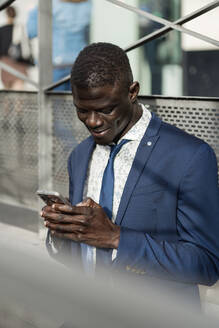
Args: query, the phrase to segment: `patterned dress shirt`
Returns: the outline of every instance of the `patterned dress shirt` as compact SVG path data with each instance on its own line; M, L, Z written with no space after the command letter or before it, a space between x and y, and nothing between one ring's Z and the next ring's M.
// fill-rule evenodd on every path
M127 178L129 174L137 149L142 138L143 137L148 126L151 118L151 114L147 107L141 104L143 111L141 118L135 124L118 142L119 143L122 139L126 139L131 140L124 145L116 156L114 162L114 193L113 200L112 221L115 222L116 217L120 202ZM83 194L84 198L88 197L92 198L95 202L99 203L100 192L104 171L108 161L110 153L110 146L105 146L97 144L94 150L88 167L87 178L85 183L84 190ZM94 267L95 267L96 257L96 251L95 247L90 246L88 250L90 254L89 256L93 258ZM112 256L113 260L116 256L117 251L115 249Z

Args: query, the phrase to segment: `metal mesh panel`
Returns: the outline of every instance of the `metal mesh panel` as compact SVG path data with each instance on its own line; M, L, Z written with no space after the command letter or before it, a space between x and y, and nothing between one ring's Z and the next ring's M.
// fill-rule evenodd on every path
M35 192L38 187L38 163L39 159L38 144L38 118L37 93L11 92L0 91L0 108L1 112L0 123L0 201L20 204L29 207L37 209L38 204ZM189 99L181 98L177 99L158 97L140 97L141 102L149 104L152 110L165 121L177 126L182 129L203 139L209 143L215 151L216 155L219 161L219 99ZM49 94L47 103L48 107L46 110L51 110L53 118L53 129L52 138L53 144L52 155L52 170L53 188L67 195L68 189L67 158L72 149L80 142L88 136L88 132L81 122L77 118L75 109L73 105L71 94Z
M37 95L32 93L6 92L0 92L0 108L1 112L0 121L0 181L0 195L1 201L16 203L29 206L30 207L35 205L36 201L33 196L37 188L38 178L38 128L37 124L38 118Z
M185 99L181 98L177 99L165 98L145 97L141 97L140 100L143 103L150 105L150 109L154 112L165 121L182 129L189 133L194 135L204 140L211 145L215 152L219 163L219 102L217 99L210 101L211 100L195 99Z
M83 140L89 135L87 130L82 123L78 120L75 109L73 103L71 95L53 95L49 95L50 103L51 108L53 113L53 152L52 150L53 158L53 189L61 192L65 195L68 195L68 183L67 164L67 160L70 153L75 146Z

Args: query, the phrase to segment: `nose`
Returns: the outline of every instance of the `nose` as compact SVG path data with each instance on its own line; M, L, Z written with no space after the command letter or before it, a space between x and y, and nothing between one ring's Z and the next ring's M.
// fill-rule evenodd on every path
M100 113L98 113L94 111L93 111L89 113L86 119L86 126L92 129L99 127L103 124L103 122L99 114Z

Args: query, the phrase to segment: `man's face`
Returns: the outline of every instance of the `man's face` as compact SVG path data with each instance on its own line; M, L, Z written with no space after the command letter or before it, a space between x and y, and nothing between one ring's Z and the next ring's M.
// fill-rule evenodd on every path
M124 89L116 82L114 86L108 85L101 87L92 88L86 89L78 88L74 86L72 91L73 95L74 103L76 107L78 117L85 125L93 137L97 144L106 145L119 140L130 128L133 124L134 110L134 101L133 94L129 91Z

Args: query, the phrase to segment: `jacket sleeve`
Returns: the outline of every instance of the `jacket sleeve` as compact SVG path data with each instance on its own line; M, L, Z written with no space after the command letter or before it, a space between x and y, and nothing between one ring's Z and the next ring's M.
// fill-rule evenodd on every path
M113 266L125 270L156 277L169 279L189 283L211 285L217 281L219 274L219 195L217 169L217 163L214 152L207 144L203 143L198 149L191 160L187 165L179 186L177 204L177 216L176 220L177 224L178 242L172 242L159 239L149 234L133 230L122 226L117 256L114 262Z

